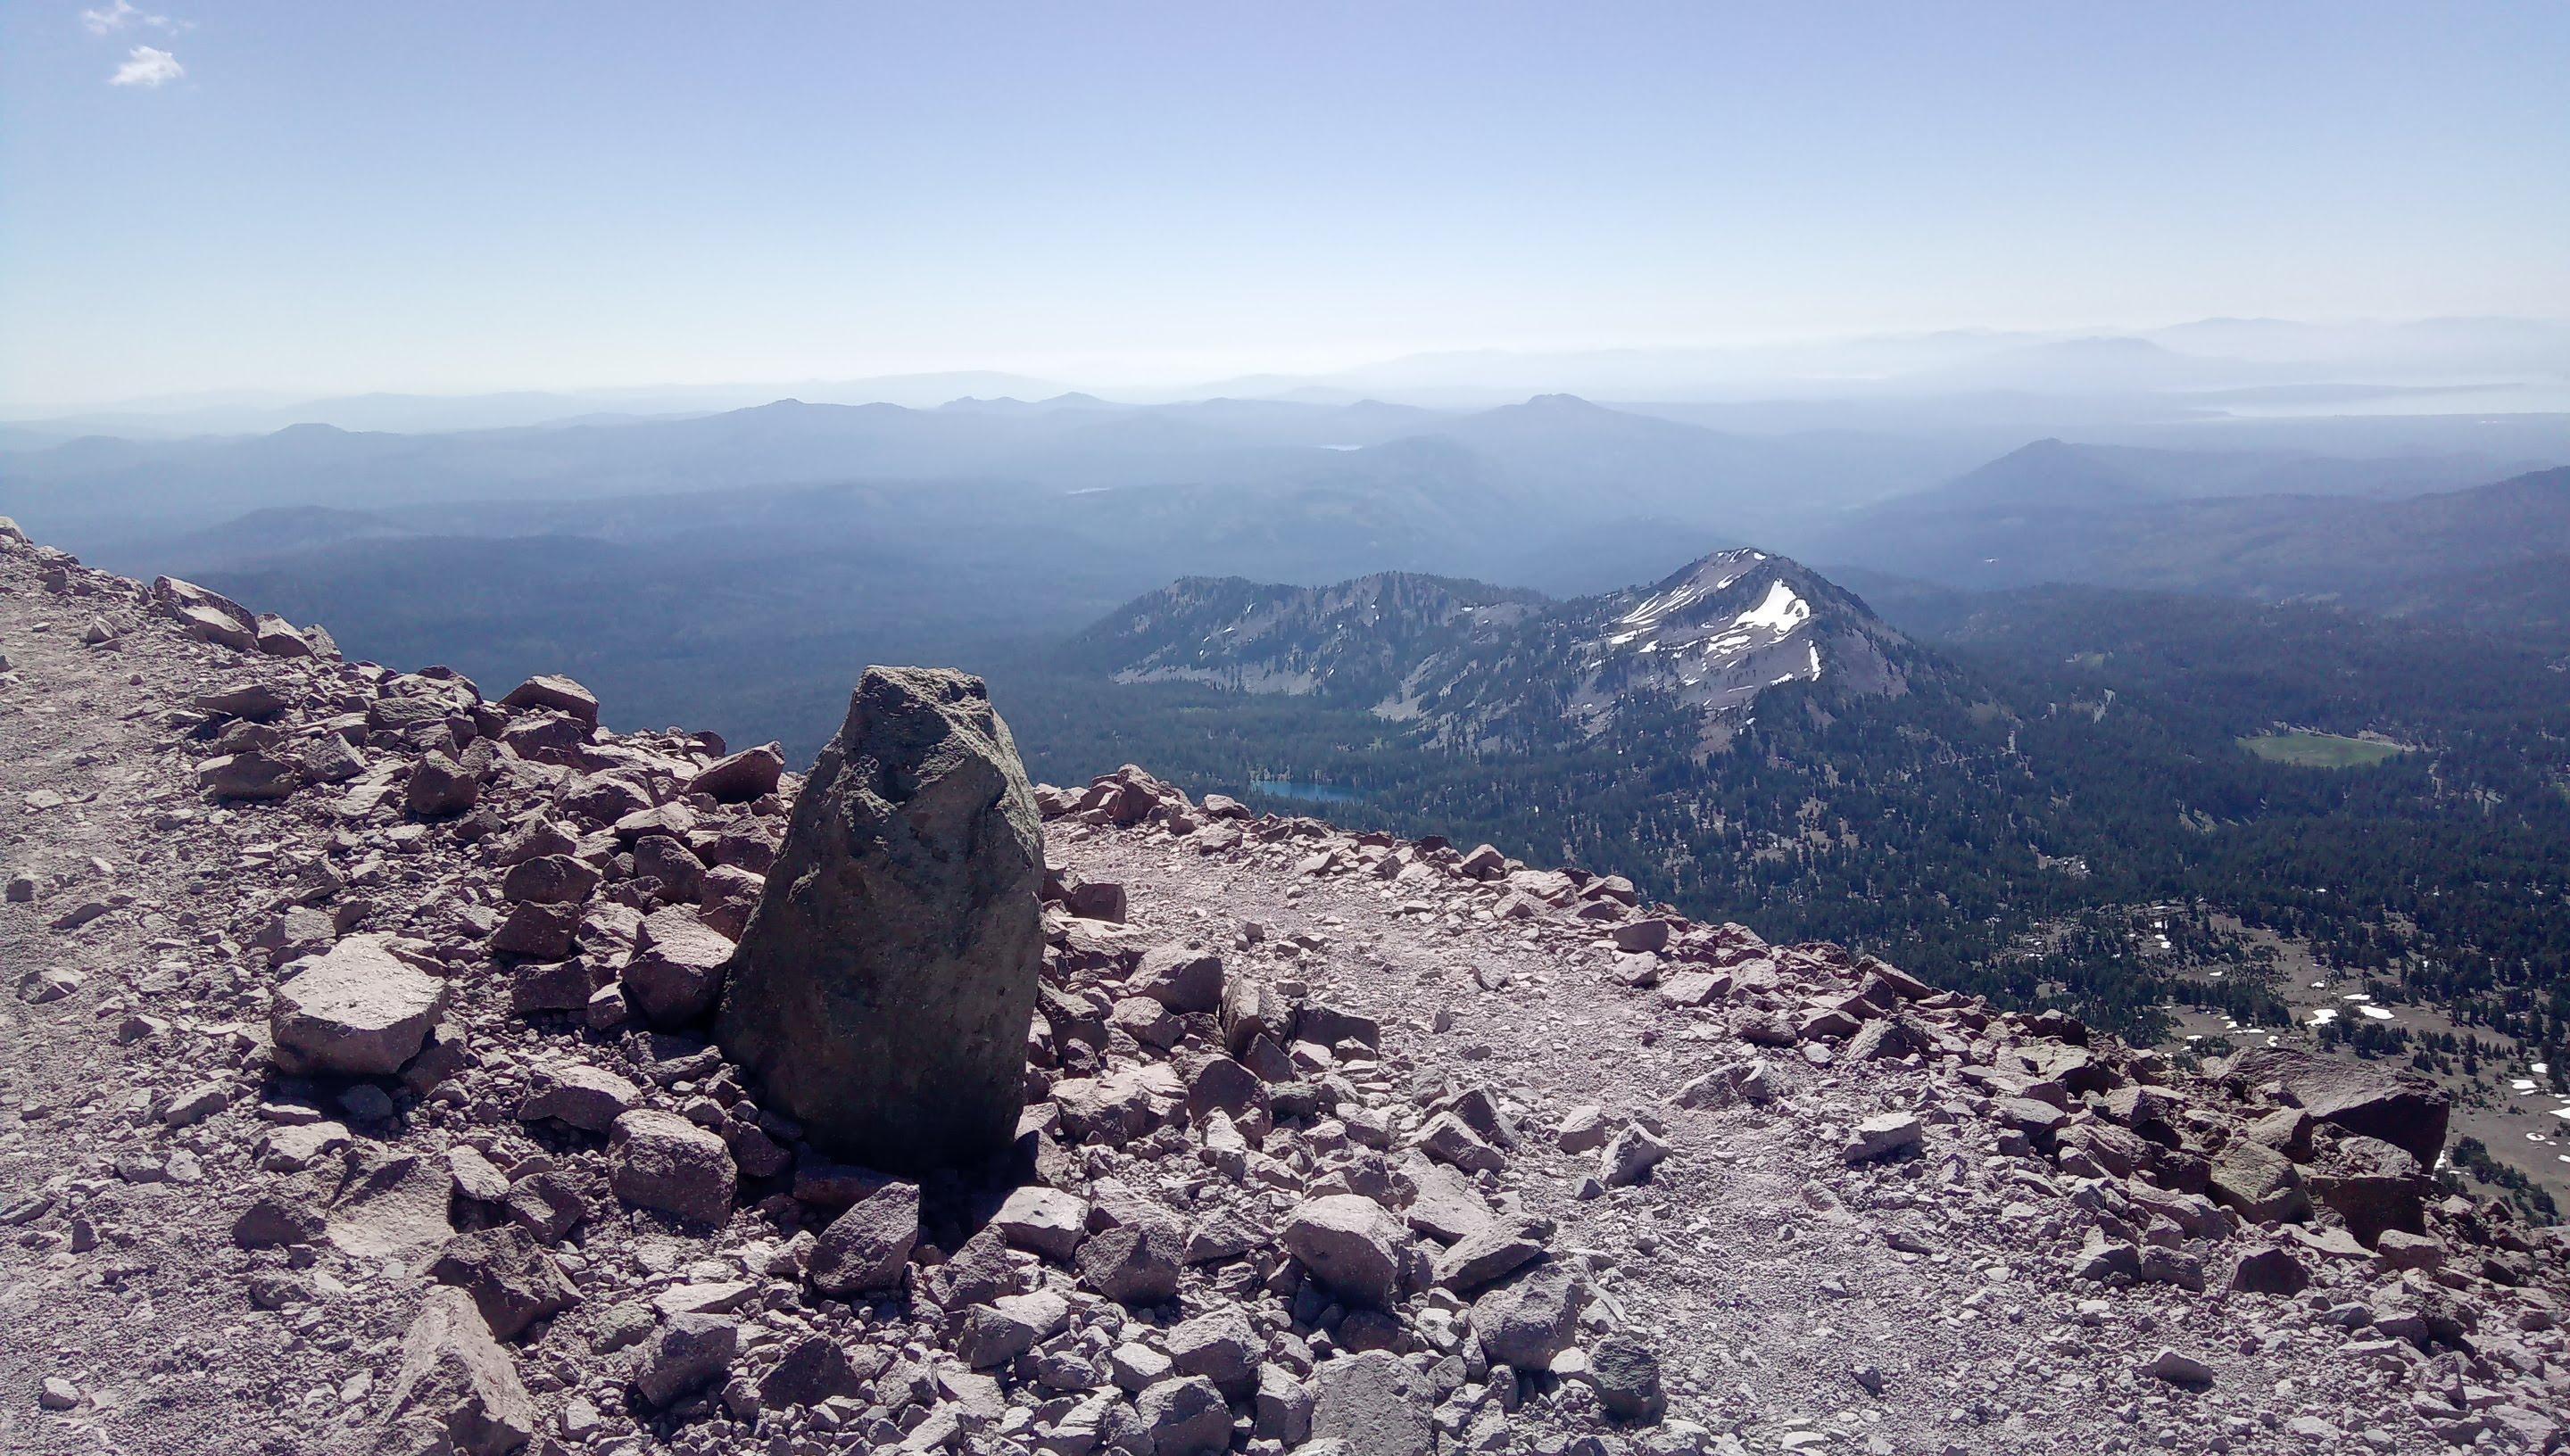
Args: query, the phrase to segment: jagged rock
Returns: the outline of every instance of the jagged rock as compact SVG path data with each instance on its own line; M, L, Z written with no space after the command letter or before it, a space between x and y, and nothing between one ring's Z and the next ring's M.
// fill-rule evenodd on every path
M463 814L474 806L480 795L482 776L478 768L468 762L461 762L440 752L430 752L416 763L405 789L405 809L415 818L444 818Z
M1544 1370L1558 1353L1570 1345L1584 1301L1583 1290L1569 1271L1559 1266L1543 1266L1477 1298L1471 1309L1471 1324L1490 1360L1521 1370Z
M501 699L502 706L517 709L542 709L564 714L594 729L600 721L600 704L596 696L578 682L566 676L538 675L527 679Z
M789 1408L815 1405L834 1398L854 1399L861 1392L866 1378L853 1363L847 1350L835 1339L818 1333L804 1336L789 1346L782 1357L759 1379L758 1390L763 1408Z
M780 744L770 743L725 756L698 772L689 782L688 792L705 794L719 801L734 803L748 802L775 792L780 782L784 765Z
M650 1405L663 1408L694 1388L711 1382L728 1370L738 1350L739 1329L736 1321L718 1314L689 1313L673 1316L642 1346L634 1363L632 1381L638 1393Z
M1599 1161L1599 1177L1608 1188L1628 1186L1640 1182L1671 1152L1669 1145L1638 1124L1624 1127L1601 1153Z
M1309 1440L1315 1395L1310 1385L1271 1363L1259 1366L1253 1405L1253 1437L1276 1441L1290 1448Z
M485 1154L469 1144L458 1144L447 1148L446 1157L458 1194L477 1202L496 1203L505 1200L509 1189L509 1179Z
M583 917L580 904L524 901L514 905L505 920L494 932L489 943L494 954L532 961L560 961L571 954Z
M1023 1285L1018 1265L1009 1255L1007 1242L999 1230L987 1226L970 1238L931 1273L928 1283L938 1303L950 1310L973 1304L982 1304L1019 1291Z
M2271 1247L2244 1255L2234 1266L2228 1286L2234 1293L2257 1293L2289 1296L2300 1293L2310 1282L2310 1274L2290 1252L2280 1247Z
M634 879L657 882L661 899L672 904L692 903L700 897L705 868L703 862L679 840L667 834L645 834L637 840L633 848Z
M533 1440L538 1412L507 1351L498 1344L470 1296L461 1288L442 1286L431 1289L404 1337L400 1369L389 1396L385 1421L391 1432L429 1434L454 1452L477 1456L504 1456Z
M1181 1374L1203 1376L1230 1398L1243 1398L1252 1392L1263 1342L1238 1307L1218 1307L1180 1323L1167 1333L1166 1347L1173 1366Z
M1844 1152L1845 1161L1852 1164L1878 1159L1919 1145L1924 1134L1922 1122L1914 1115L1896 1112L1882 1114L1859 1122Z
M2358 1135L2337 1137L2325 1163L2305 1179L2307 1192L2322 1205L2338 1214L2359 1242L2372 1246L2387 1231L2423 1234L2426 1204L2440 1192L2437 1185L2405 1150L2383 1140Z
M612 1128L620 1117L640 1104L642 1093L629 1079L589 1064L573 1063L548 1070L546 1084L523 1103L517 1116L523 1121L557 1120L585 1131L604 1133Z
M2298 1170L2285 1155L2249 1138L2235 1138L2213 1162L2208 1189L2212 1197L2253 1221L2300 1218L2311 1207Z
M1648 1343L1629 1333L1614 1333L1599 1340L1588 1350L1588 1378L1608 1414L1621 1421L1646 1423L1659 1420L1666 1408L1657 1352Z
M454 1233L449 1219L454 1177L444 1157L394 1150L375 1145L350 1153L346 1171L329 1205L325 1236L331 1245L345 1254L376 1259L398 1256L407 1259L444 1243Z
M1435 1114L1417 1135L1417 1146L1432 1158L1470 1172L1497 1171L1506 1166L1505 1157L1466 1123L1456 1112L1450 1110Z
M1219 955L1186 947L1162 945L1145 952L1139 966L1127 981L1127 993L1148 997L1177 1014L1219 1011L1224 989L1224 967Z
M254 749L205 760L198 768L199 787L218 798L254 801L269 801L287 798L307 781L302 766L296 759Z
M1359 1194L1339 1194L1312 1200L1294 1210L1284 1230L1282 1244L1313 1275L1351 1302L1377 1307L1391 1304L1410 1245L1408 1232L1402 1221L1377 1201Z
M1541 1240L1549 1227L1518 1222L1503 1226L1495 1223L1465 1238L1436 1256L1433 1263L1433 1283L1464 1295L1507 1275L1546 1253Z
M596 869L567 853L528 855L511 863L500 884L503 898L512 903L530 902L571 905L585 904L600 886L602 876Z
M257 650L253 613L225 597L188 581L166 575L155 578L150 590L150 599L155 609L176 619L189 632L200 639L246 652Z
M271 718L291 705L292 699L275 685L255 680L232 683L195 695L193 704L198 710L211 714L256 720Z
M764 892L765 881L762 875L728 865L719 865L708 870L703 877L697 907L700 918L707 927L728 939L737 937L744 929Z
M1068 1326L1071 1315L1070 1303L1059 1293L1048 1289L1028 1293L1003 1295L986 1303L967 1307L958 1319L955 1343L958 1356L971 1368L982 1369L1009 1362Z
M1313 1373L1314 1401L1309 1420L1312 1443L1343 1442L1346 1456L1428 1456L1433 1449L1432 1391L1426 1380L1399 1357L1377 1349L1326 1361Z
M620 1115L613 1124L609 1153L610 1185L618 1198L630 1204L660 1210L699 1222L720 1225L729 1221L736 1178L735 1162L721 1138L671 1113L638 1108Z
M1199 1376L1180 1375L1145 1388L1136 1399L1135 1408L1152 1456L1204 1456L1229 1449L1232 1417L1222 1395L1211 1382Z
M869 668L852 697L847 718L804 784L765 896L734 954L717 1024L717 1039L757 1080L764 1104L794 1116L823 1150L899 1171L951 1166L1001 1152L1015 1136L1042 947L1042 837L1036 808L1010 736L979 680L953 671Z
M503 1340L513 1339L536 1319L570 1307L580 1298L576 1288L526 1230L511 1225L459 1235L449 1242L429 1270L431 1278L460 1287L470 1294L494 1337Z
M513 1179L503 1200L503 1209L512 1221L546 1244L558 1242L588 1214L587 1202L567 1177L555 1170L542 1170Z
M2418 1074L2292 1049L2259 1047L2238 1054L2222 1071L2226 1078L2249 1086L2278 1081L2306 1113L2354 1133L2381 1140L2402 1149L2423 1164L2431 1164L2443 1148L2450 1111L2449 1099L2434 1083Z
M321 1212L298 1200L273 1193L257 1199L234 1221L230 1233L235 1246L252 1250L314 1243L322 1237L327 1224Z
M1218 1019L1226 1052L1236 1059L1261 1035L1283 1044L1291 1039L1293 1031L1292 1005L1268 983L1251 977L1232 977L1222 988Z
M705 923L691 906L664 907L644 917L634 954L621 976L630 1004L651 1024L666 1027L684 1025L712 1011L721 992L725 971L734 951L733 943Z
M445 1004L446 983L415 968L386 949L381 935L355 934L342 938L326 952L294 963L299 969L276 992L270 1019L275 1059L280 1069L299 1074L389 1075L419 1051Z
M1087 1206L1077 1195L1039 1185L1027 1185L1013 1190L991 1221L1012 1247L1029 1250L1058 1262L1071 1262L1085 1233Z
M824 1293L843 1296L899 1287L919 1231L919 1189L913 1184L890 1181L852 1205L829 1224L811 1250L806 1272L814 1287Z
M1130 1305L1158 1304L1176 1296L1182 1264L1182 1246L1177 1233L1156 1219L1148 1219L1092 1233L1078 1248L1075 1259L1079 1284L1097 1294Z
M2174 1384L2199 1387L2212 1385L2214 1378L2214 1370L2200 1359L2167 1347L2163 1347L2140 1367L2140 1373Z
M2374 1248L2376 1256L2385 1267L2397 1270L2432 1270L2442 1266L2446 1253L2442 1242L2434 1238L2394 1229L2383 1232L2377 1237Z

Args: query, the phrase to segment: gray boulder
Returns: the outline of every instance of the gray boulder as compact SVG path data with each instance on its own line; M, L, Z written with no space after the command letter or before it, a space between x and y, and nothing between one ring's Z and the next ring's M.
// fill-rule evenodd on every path
M386 949L381 936L358 934L340 940L326 952L300 961L301 970L277 989L270 1017L275 1059L281 1070L298 1074L389 1075L419 1051L445 1002L446 983L409 965Z
M611 1188L618 1198L631 1204L659 1210L718 1226L729 1221L736 1178L736 1165L723 1139L669 1112L637 1108L618 1117L613 1125L609 1153Z
M824 1230L811 1252L807 1269L812 1284L823 1293L844 1295L898 1288L909 1257L919 1235L920 1192L914 1184L889 1183L849 1207Z
M1188 1375L1165 1380L1144 1389L1134 1402L1144 1430L1150 1436L1153 1456L1206 1456L1229 1449L1232 1417L1221 1393L1204 1377Z
M1289 1218L1283 1237L1284 1246L1315 1277L1351 1302L1381 1307L1390 1304L1411 1242L1407 1228L1398 1217L1372 1199L1356 1194L1339 1194L1312 1200L1298 1207Z
M420 1436L466 1456L503 1456L526 1445L534 1436L538 1412L508 1353L495 1340L469 1294L458 1287L433 1287L405 1336L400 1367L388 1403L386 1426L403 1437ZM387 1441L388 1449L405 1442Z
M1426 1456L1433 1450L1432 1393L1426 1379L1403 1360L1387 1351L1373 1350L1327 1361L1312 1376L1315 1396L1310 1418L1310 1436L1314 1442L1342 1441L1349 1456Z
M656 910L644 918L634 955L621 976L631 1004L655 1026L676 1026L697 1019L714 1007L733 948L731 941L706 924L691 907L673 907Z
M633 1384L643 1399L653 1406L666 1406L692 1388L710 1382L728 1369L738 1350L738 1324L731 1318L709 1314L687 1313L674 1316L642 1345L634 1363Z
M948 670L871 667L862 676L841 729L821 754L795 803L785 842L731 962L716 1025L717 1040L760 1084L762 1104L800 1120L814 1146L839 1156L903 1172L959 1165L1007 1150L1015 1137L1041 954L1042 835L1037 807L1009 732L979 679Z
M1483 1294L1471 1307L1470 1322L1490 1361L1519 1370L1541 1371L1572 1342L1585 1292L1565 1267L1546 1265L1509 1283Z
M464 1289L472 1298L494 1337L503 1340L514 1338L536 1319L570 1307L580 1296L565 1274L525 1228L509 1225L459 1235L448 1243L430 1269L432 1278Z

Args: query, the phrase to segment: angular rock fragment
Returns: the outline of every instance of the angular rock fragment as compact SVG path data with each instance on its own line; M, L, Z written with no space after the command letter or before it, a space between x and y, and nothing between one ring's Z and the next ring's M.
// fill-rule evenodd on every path
M575 1063L548 1070L542 1088L523 1102L518 1115L522 1121L557 1120L581 1130L603 1133L609 1131L622 1116L640 1103L642 1093L629 1079L589 1064Z
M1079 1246L1075 1260L1080 1286L1129 1306L1158 1304L1176 1296L1182 1265L1182 1246L1177 1232L1153 1218L1093 1233Z
M704 922L692 907L678 906L656 910L644 918L634 955L621 975L628 1001L654 1026L673 1027L693 1021L712 1010L722 990L724 972L733 952L733 943Z
M1865 1120L1858 1124L1844 1151L1845 1161L1852 1164L1882 1158L1919 1145L1925 1131L1917 1116L1904 1113L1886 1113Z
M450 1241L429 1269L431 1278L462 1288L470 1295L494 1337L501 1340L513 1339L536 1319L570 1307L580 1296L567 1277L526 1230L512 1225L460 1235Z
M823 1293L844 1296L898 1288L919 1234L919 1190L914 1184L887 1183L851 1206L826 1227L810 1253L806 1273L814 1287Z
M294 1073L391 1075L420 1050L445 1003L446 984L389 952L380 936L355 933L340 940L326 952L295 963L301 968L277 990L269 1021L279 1068Z
M1012 1247L1029 1250L1056 1261L1067 1263L1072 1258L1085 1233L1087 1206L1077 1195L1039 1185L1026 1185L1012 1191L991 1221Z
M621 1201L719 1226L730 1218L736 1175L734 1160L721 1138L671 1113L638 1108L620 1115L613 1125L609 1154L611 1188Z
M445 1443L443 1448L473 1456L503 1456L526 1445L535 1436L537 1411L507 1351L498 1344L470 1296L461 1288L441 1286L431 1289L404 1338L401 1364L389 1397L385 1419L387 1435L406 1444L415 1434Z
M1427 1456L1434 1449L1433 1396L1427 1380L1391 1352L1376 1349L1323 1362L1313 1374L1314 1399L1309 1419L1312 1443L1341 1442L1346 1456Z
M501 700L502 706L519 709L542 709L562 713L596 729L599 723L600 704L595 695L572 678L556 675L541 675L528 678Z
M2278 1081L2306 1113L2354 1133L2382 1140L2402 1149L2423 1164L2431 1164L2443 1148L2450 1111L2450 1098L2432 1082L2419 1074L2285 1047L2259 1047L2240 1053L2222 1070L2225 1078L2252 1086Z
M1289 1218L1282 1239L1285 1248L1317 1278L1351 1302L1380 1308L1391 1304L1410 1243L1408 1232L1400 1219L1374 1200L1356 1193L1317 1198L1298 1207Z
M1472 1305L1471 1324L1490 1360L1520 1370L1543 1370L1572 1341L1585 1292L1566 1268L1544 1265L1510 1282L1482 1294Z
M1657 1351L1639 1337L1626 1333L1614 1333L1599 1340L1588 1350L1588 1377L1607 1413L1618 1420L1637 1423L1656 1422L1666 1410Z
M653 1333L638 1351L631 1376L636 1390L651 1406L667 1406L691 1389L712 1382L728 1369L738 1350L739 1332L737 1321L721 1315L692 1313L675 1315Z
M702 793L722 802L745 803L775 792L781 779L784 762L780 744L770 743L724 757L698 772L688 784L689 793Z

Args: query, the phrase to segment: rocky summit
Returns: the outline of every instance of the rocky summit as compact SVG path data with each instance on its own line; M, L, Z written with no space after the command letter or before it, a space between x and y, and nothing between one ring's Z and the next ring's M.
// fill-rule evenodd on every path
M0 751L9 881L0 912L0 1450L155 1453L2297 1453L2562 1450L2570 1392L2570 1244L2439 1177L2449 1111L2436 1087L2380 1064L2259 1052L2197 1064L2127 1047L2063 1014L2004 1011L1828 943L1785 945L1643 902L1624 880L1195 800L1135 767L1070 789L1027 785L988 698L958 674L870 671L813 775L701 733L613 731L617 710L565 677L504 686L344 659L329 636L188 585L107 576L0 524ZM900 1106L926 1107L907 1145L885 1130Z

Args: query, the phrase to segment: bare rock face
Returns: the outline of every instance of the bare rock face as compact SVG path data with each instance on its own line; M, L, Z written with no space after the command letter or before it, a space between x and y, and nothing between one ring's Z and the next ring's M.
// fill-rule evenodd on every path
M2279 1082L2303 1111L2356 1134L2386 1142L2431 1165L2443 1148L2450 1112L2449 1098L2429 1080L2406 1071L2353 1063L2293 1048L2254 1048L2233 1058L2226 1076L2247 1085Z
M1036 804L1011 738L978 678L946 670L872 667L862 677L841 730L821 754L795 805L783 848L732 959L715 1030L719 1043L759 1081L765 1105L800 1119L812 1144L841 1157L907 1173L967 1163L1005 1149L1014 1138L1041 955L1042 839Z

